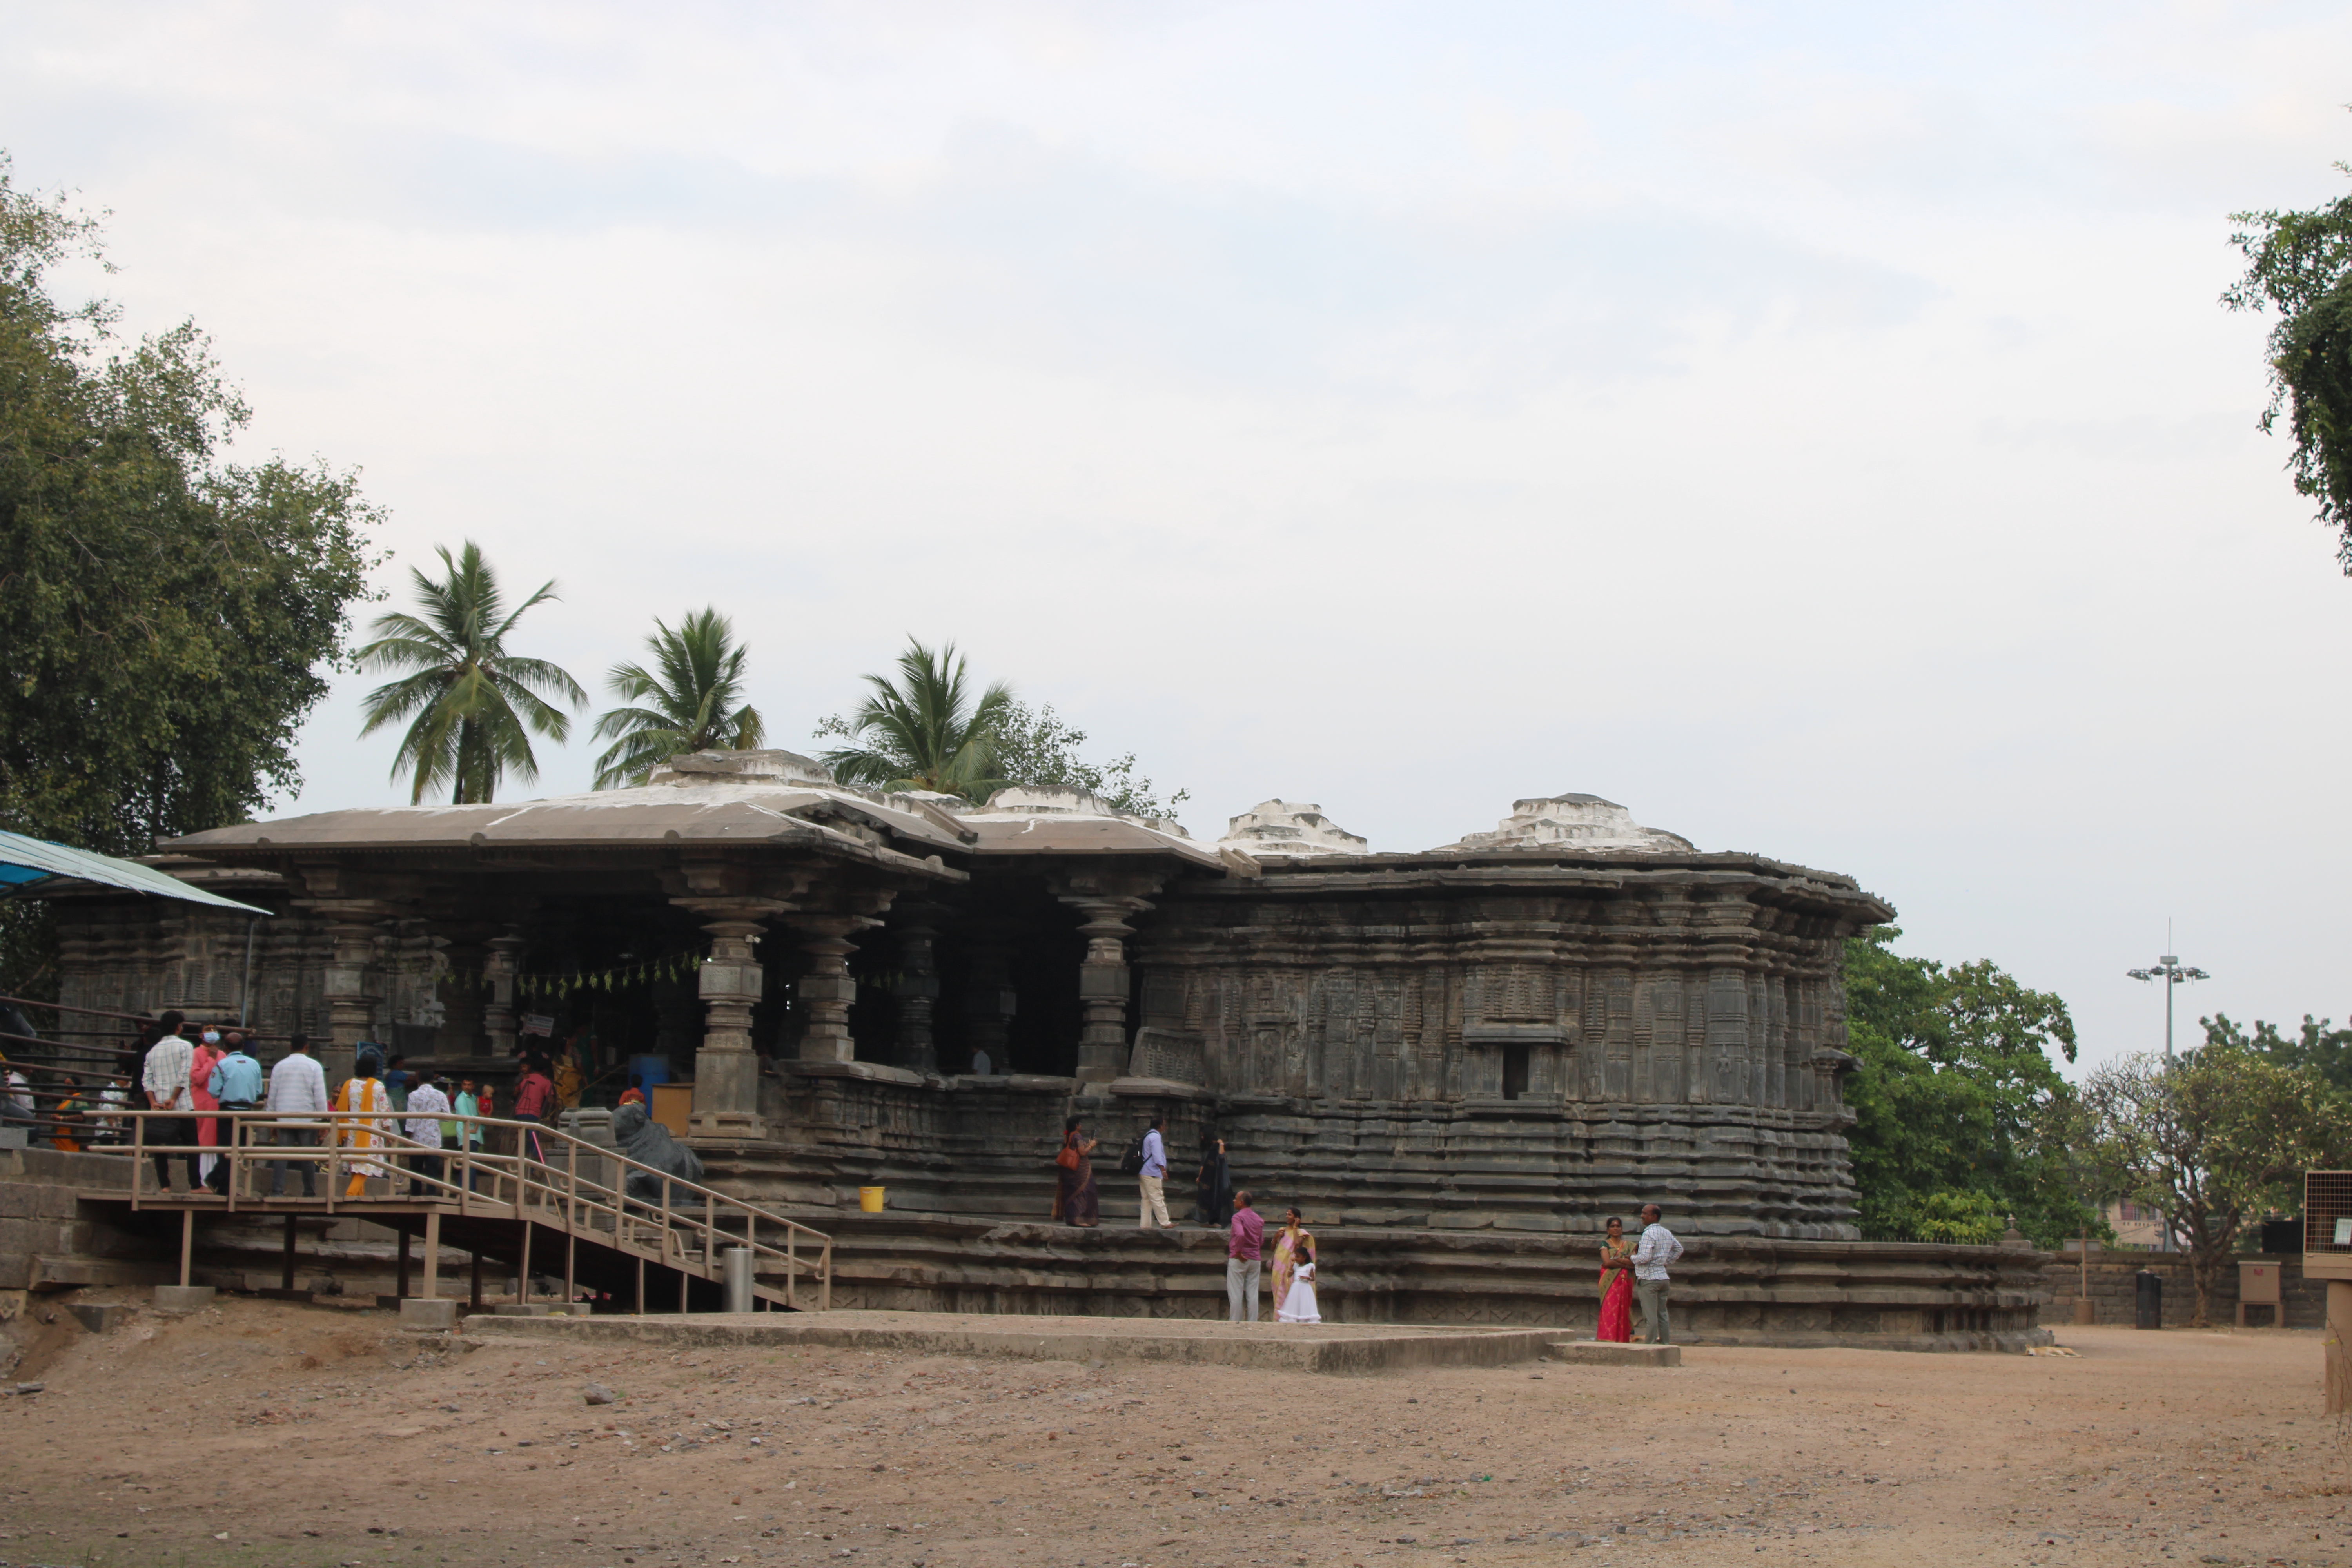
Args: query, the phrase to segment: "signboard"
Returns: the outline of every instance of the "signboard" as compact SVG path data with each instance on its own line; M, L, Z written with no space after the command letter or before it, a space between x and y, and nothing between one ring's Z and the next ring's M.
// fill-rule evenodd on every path
M543 1037L551 1037L555 1022L551 1016L541 1015L526 1015L521 1021L519 1032L523 1035Z

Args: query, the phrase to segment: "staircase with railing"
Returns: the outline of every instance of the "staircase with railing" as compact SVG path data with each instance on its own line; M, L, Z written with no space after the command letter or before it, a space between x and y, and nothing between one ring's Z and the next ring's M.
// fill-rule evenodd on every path
M130 1205L134 1210L167 1209L183 1214L181 1281L187 1282L195 1217L207 1213L249 1217L322 1214L366 1219L425 1239L425 1292L433 1296L442 1245L514 1258L528 1299L535 1246L547 1276L555 1272L545 1247L561 1246L567 1301L583 1263L608 1283L635 1267L637 1306L643 1310L647 1264L677 1273L682 1310L690 1279L725 1283L728 1251L747 1249L752 1299L789 1310L827 1309L833 1279L833 1241L824 1233L558 1128L508 1119L436 1115L457 1138L457 1147L436 1149L404 1137L397 1114L331 1111L302 1114L225 1110L203 1113L221 1125L216 1145L184 1144L152 1123L189 1123L188 1112L126 1111L114 1113L131 1123ZM154 1161L207 1153L227 1163L226 1191L176 1191L157 1183ZM311 1166L320 1196L267 1196L263 1185ZM267 1136L286 1131L318 1142L269 1142ZM82 1194L97 1201L124 1201L120 1189Z

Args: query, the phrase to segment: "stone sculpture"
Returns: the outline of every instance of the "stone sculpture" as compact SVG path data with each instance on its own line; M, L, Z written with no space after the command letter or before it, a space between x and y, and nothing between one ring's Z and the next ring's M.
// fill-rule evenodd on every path
M619 1107L613 1115L612 1129L619 1151L629 1159L687 1182L700 1184L705 1180L705 1167L698 1155L677 1140L667 1128L651 1121L644 1106L633 1103ZM628 1196L657 1205L663 1201L663 1182L649 1171L631 1169L624 1185Z

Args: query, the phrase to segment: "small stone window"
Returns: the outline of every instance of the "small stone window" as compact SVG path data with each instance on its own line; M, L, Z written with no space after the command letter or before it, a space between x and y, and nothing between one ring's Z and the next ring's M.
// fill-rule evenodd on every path
M1505 1100L1516 1100L1522 1097L1528 1085L1529 1063L1529 1047L1525 1044L1507 1044L1502 1050L1502 1095Z

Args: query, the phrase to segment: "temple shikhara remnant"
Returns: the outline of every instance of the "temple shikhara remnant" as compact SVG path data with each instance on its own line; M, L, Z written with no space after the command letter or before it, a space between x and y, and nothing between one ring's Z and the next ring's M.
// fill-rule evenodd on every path
M248 994L258 1026L331 1037L331 1078L363 1039L470 1076L501 1077L535 1016L615 1093L632 1062L692 1083L688 1137L720 1185L841 1233L849 1300L1009 1310L1153 1310L1150 1268L1222 1267L1222 1250L1136 1236L1131 1190L1105 1163L1106 1227L1087 1237L1043 1224L1062 1118L1079 1114L1114 1151L1156 1111L1168 1115L1177 1207L1204 1137L1223 1137L1236 1177L1273 1204L1299 1203L1326 1233L1337 1302L1353 1253L1360 1315L1497 1317L1560 1310L1603 1218L1658 1200L1693 1246L1684 1311L1701 1331L1966 1343L2027 1331L2032 1321L2030 1252L2009 1268L1991 1248L1889 1248L1859 1242L1844 1131L1842 942L1895 912L1850 879L1745 853L1710 853L1587 794L1519 798L1496 826L1420 853L1377 853L1310 805L1271 799L1239 816L1213 846L1069 788L1008 788L987 804L847 787L807 757L767 751L680 755L641 787L517 804L354 809L225 828L172 842L160 864L192 881L280 911L256 932ZM245 994L247 927L236 916L90 895L59 902L68 1004L130 1011L236 1005ZM887 1186L890 1214L858 1218L857 1188ZM1103 1255L1070 1277L1068 1247L1079 1239ZM859 1297L860 1245L880 1259Z

